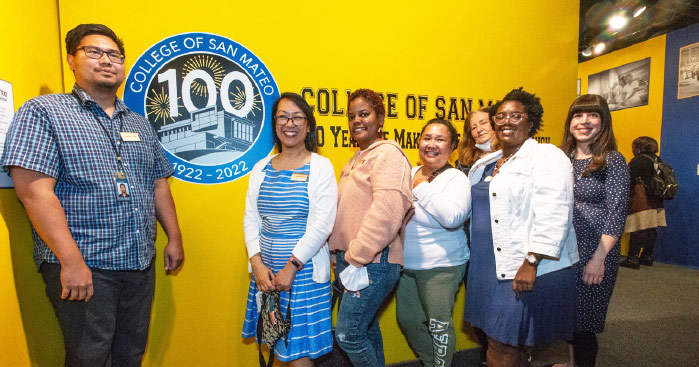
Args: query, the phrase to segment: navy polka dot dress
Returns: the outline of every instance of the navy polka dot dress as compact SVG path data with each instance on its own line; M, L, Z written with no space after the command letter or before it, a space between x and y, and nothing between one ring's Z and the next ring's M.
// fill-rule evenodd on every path
M576 283L577 297L576 332L593 332L598 333L603 331L607 310L617 276L620 247L618 240L605 259L605 272L601 285L585 285L582 280L583 271L599 244L602 234L620 237L622 235L626 219L629 190L629 170L623 155L616 151L607 152L606 166L588 177L582 177L583 170L590 162L592 158L572 160L575 180L574 189L575 202L574 206L573 223L577 238L580 260L576 265Z

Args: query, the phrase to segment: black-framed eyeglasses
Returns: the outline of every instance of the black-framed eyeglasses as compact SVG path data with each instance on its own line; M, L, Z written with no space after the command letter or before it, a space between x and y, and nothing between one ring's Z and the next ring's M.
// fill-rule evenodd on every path
M305 122L307 117L303 116L293 116L291 117L283 115L278 115L280 116L276 116L276 122L282 125L286 125L290 120L294 126L302 126Z
M123 64L124 62L125 56L117 52L111 51L106 51L96 47L92 46L84 46L77 49L78 50L82 50L88 58L95 59L101 59L102 55L106 53L110 61L119 64Z
M510 122L515 124L520 122L525 116L526 118L526 113L518 112L513 112L509 114L501 113L496 114L492 118L493 122L498 125L502 125L505 124L506 120L509 120Z

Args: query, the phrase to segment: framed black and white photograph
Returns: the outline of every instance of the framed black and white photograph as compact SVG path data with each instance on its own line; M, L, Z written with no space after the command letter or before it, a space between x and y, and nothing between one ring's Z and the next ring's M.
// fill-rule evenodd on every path
M602 95L607 101L611 111L634 107L648 105L650 62L650 58L646 58L638 61L620 66L588 76L588 93Z
M688 98L699 95L699 43L695 43L680 48L678 71L678 99Z

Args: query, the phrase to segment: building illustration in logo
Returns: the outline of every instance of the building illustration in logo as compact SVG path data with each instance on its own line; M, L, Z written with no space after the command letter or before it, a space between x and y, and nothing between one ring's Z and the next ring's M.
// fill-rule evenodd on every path
M247 150L252 145L257 134L255 122L244 118L235 116L213 105L191 112L190 119L162 126L157 132L158 137L164 147L173 154L187 161L198 161L203 163L207 160L201 158L211 154L228 154L232 160Z
M271 73L260 59L252 52L233 40L216 34L193 32L167 37L149 48L136 60L127 77L124 92L124 101L129 108L147 118L175 172L173 176L178 179L197 184L217 184L233 181L248 174L254 165L273 150L274 144L271 110L274 102L279 96L279 89Z

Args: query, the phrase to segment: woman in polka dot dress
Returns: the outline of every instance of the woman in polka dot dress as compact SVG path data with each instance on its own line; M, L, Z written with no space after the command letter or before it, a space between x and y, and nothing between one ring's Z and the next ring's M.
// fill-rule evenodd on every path
M577 238L580 260L577 266L576 288L577 300L576 326L573 340L569 342L569 362L554 366L576 366L583 367L594 366L597 352L596 334L603 331L607 310L617 276L620 247L619 238L624 230L629 190L629 171L624 156L618 152L613 132L611 116L606 99L597 95L583 95L575 100L570 108L566 121L562 148L572 159L574 175L574 201L573 223Z

